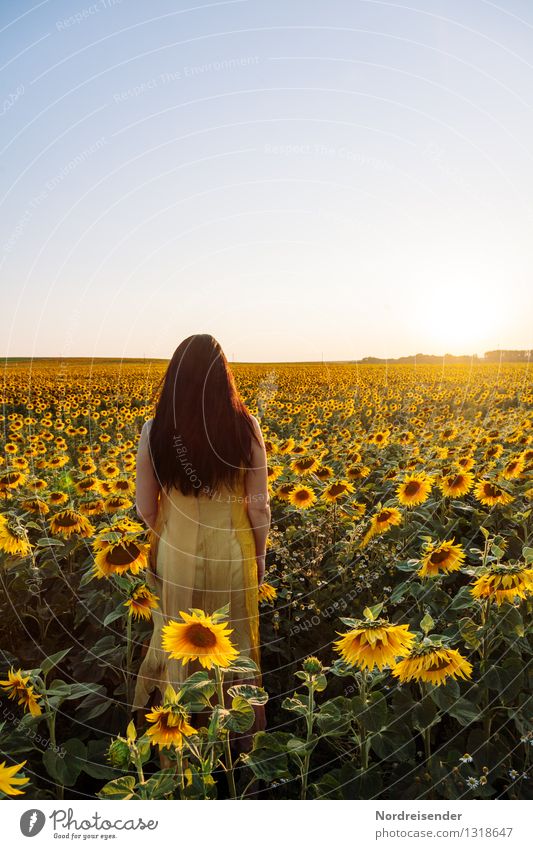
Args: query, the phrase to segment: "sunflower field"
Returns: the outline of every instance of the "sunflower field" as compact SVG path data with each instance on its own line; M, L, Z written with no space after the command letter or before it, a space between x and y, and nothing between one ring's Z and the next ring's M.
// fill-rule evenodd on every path
M234 650L223 610L209 616L194 610L186 622L169 622L164 649L183 658L188 627L208 630L216 647L177 693L169 686L162 703L141 718L130 709L135 676L151 633L151 617L158 601L146 570L150 536L135 514L135 452L142 423L153 415L152 396L167 363L135 361L37 361L5 364L0 461L0 569L2 594L0 628L0 796L4 798L214 799L514 799L531 797L533 740L532 617L533 604L531 378L526 364L371 365L367 364L236 364L232 369L249 410L260 419L268 453L272 514L265 581L261 588L261 688L244 682L223 689L227 672L254 673L253 663ZM258 704L266 706L267 728L242 745Z

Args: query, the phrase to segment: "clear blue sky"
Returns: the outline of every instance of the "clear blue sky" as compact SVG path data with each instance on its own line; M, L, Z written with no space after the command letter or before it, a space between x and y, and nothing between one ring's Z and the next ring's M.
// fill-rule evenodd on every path
M1 356L169 356L183 337L195 332L213 332L232 359L257 360L349 359L369 355L392 357L417 352L481 353L489 348L531 347L532 264L533 6L526 0L413 0L413 4L367 0L240 0L208 4L192 0L122 0L18 2L0 2L1 87L0 136Z

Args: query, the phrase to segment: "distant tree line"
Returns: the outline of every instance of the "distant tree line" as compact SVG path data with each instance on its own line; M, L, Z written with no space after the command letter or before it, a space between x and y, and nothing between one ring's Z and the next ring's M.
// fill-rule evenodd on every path
M483 362L487 361L494 362L526 362L530 359L530 350L496 350L485 352L482 358L476 354L472 355L454 355L447 353L444 356L445 360L459 363L464 362L469 362L473 359L479 362ZM384 358L368 356L356 361L362 363L384 363L388 362L403 363L442 363L443 356L418 353L417 354L395 358Z

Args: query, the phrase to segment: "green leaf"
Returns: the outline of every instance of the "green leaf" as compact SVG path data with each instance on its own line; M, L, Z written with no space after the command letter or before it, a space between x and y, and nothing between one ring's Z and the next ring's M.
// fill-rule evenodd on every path
M347 618L339 617L340 621L350 629L352 630L359 627L362 621L357 619L351 618Z
M420 627L426 636L430 631L431 631L435 624L433 619L427 611L420 622Z
M254 722L255 718L255 713L251 704L245 699L240 696L232 698L232 707L227 713L224 723L224 727L228 728L233 731L241 733L250 729Z
M388 725L388 712L386 699L383 695L377 692L373 692L369 694L367 701L367 709L365 713L362 717L362 721L366 729L372 731L380 731Z
M363 611L363 615L368 619L373 620L377 619L384 605L383 603L379 603L373 606L365 607Z
M403 598L406 593L409 589L412 582L408 580L400 583L395 586L390 596L390 602L394 604L401 598Z
M287 753L287 742L292 736L284 732L269 732L259 731L254 737L252 751L240 757L257 778L269 782L276 779L291 777Z
M76 782L80 773L85 765L87 757L87 749L84 743L76 738L71 738L60 746L58 752L48 748L43 755L43 762L48 773L56 783L69 787L73 786Z
M51 538L41 538L37 540L36 545L40 547L64 547L64 543L63 541Z
M264 705L268 700L268 694L264 688L246 684L238 684L228 688L228 694L232 697L243 697L250 705Z
M446 712L449 710L450 706L454 704L459 697L459 689L455 681L449 680L448 683L440 686L430 685L429 693L430 697L441 711Z
M481 642L480 633L481 630L479 625L474 620L469 617L463 617L458 621L459 631L465 643L471 648L476 649L480 646Z
M210 700L216 690L216 684L207 671L201 670L190 675L180 687L180 701L188 705L191 709L200 710L210 704Z
M221 608L214 612L211 616L212 620L216 623L222 620L229 618L230 608L229 602Z
M71 647L66 649L58 652L45 658L40 667L44 676L46 676L51 670L56 665L71 651Z
M258 674L259 670L255 662L250 658L244 655L241 655L232 662L231 666L226 668L222 671L230 671L240 673L251 673Z
M282 703L282 708L293 711L299 715L303 716L307 715L308 707L306 703L299 694L293 697L286 697Z
M324 703L316 715L317 724L322 734L332 736L348 733L352 717L350 700L344 696L339 696Z
M425 698L415 704L413 711L413 723L414 727L421 731L436 724L440 721L435 703L430 698Z
M501 613L500 624L501 630L504 634L513 636L523 637L525 633L524 625L522 617L518 609L512 605L505 603L500 607Z
M455 595L450 605L450 610L460 610L468 608L473 609L475 608L475 601L468 586L463 586Z
M327 685L327 680L326 675L320 673L317 677L314 683L314 690L317 692L322 692L326 689Z
M461 725L466 726L481 719L481 715L479 709L470 702L463 698L459 698L448 708L448 714L455 718Z
M143 785L138 788L138 794L140 798L149 799L160 799L172 793L178 784L178 778L174 767L157 772L149 778Z
M125 608L123 604L121 606L110 612L105 618L103 622L103 626L105 627L117 619L123 617L127 612L127 608Z
M522 549L522 554L525 560L526 564L533 562L533 548L526 546L525 545Z
M129 775L120 777L108 783L96 794L99 798L106 799L131 799L133 795L136 782L134 777Z

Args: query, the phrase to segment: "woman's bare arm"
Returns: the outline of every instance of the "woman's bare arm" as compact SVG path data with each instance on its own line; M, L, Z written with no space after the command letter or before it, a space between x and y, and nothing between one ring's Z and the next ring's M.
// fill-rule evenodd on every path
M150 454L149 435L150 421L144 423L140 436L137 450L136 467L136 511L138 516L149 528L153 529L157 515L160 486L156 478Z
M270 527L271 517L270 502L268 488L267 465L267 457L264 441L258 421L254 418L254 426L258 440L252 440L252 458L251 467L247 470L245 478L246 506L255 541L258 572L258 584L262 582L265 569L266 543Z

